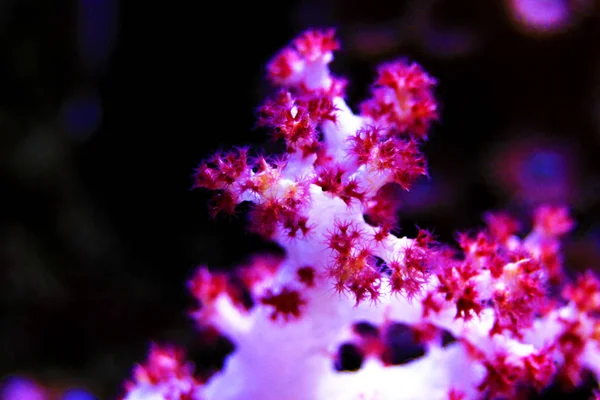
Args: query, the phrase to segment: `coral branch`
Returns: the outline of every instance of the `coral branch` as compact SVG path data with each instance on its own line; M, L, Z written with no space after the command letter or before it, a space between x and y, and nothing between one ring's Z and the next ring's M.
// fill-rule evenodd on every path
M436 241L428 230L419 229L416 238L398 237L397 190L409 190L417 180L427 175L427 165L421 147L438 116L434 91L435 81L418 64L400 60L381 65L369 97L356 114L344 99L345 81L332 75L328 68L339 45L333 30L310 30L299 36L268 63L267 75L276 91L258 110L258 124L271 130L273 138L285 144L284 154L251 158L244 147L210 157L195 170L194 187L214 191L210 214L233 213L241 202L250 202L249 229L279 244L285 252L283 259L255 258L236 272L238 280L200 267L188 287L200 306L190 314L199 326L214 326L235 343L235 351L227 358L224 369L199 386L176 352L153 347L148 362L137 368L126 399L260 400L377 399L516 399L532 390L542 390L557 378L576 386L586 368L600 378L600 282L590 273L565 286L560 238L575 226L566 207L541 205L534 214L532 231L526 236L516 218L501 212L485 214L486 227L476 232L458 234L458 251Z

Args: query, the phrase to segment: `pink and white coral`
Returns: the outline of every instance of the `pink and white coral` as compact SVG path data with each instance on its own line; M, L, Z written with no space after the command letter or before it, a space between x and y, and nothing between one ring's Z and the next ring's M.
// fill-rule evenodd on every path
M561 298L552 298L547 288L564 280L559 238L574 226L566 207L546 206L537 209L531 233L518 237L520 223L505 213L486 214L486 228L474 234L459 234L459 251L436 242L429 232L421 229L416 238L396 237L395 207L385 188L395 184L408 190L417 178L427 175L426 159L419 149L437 115L433 89L436 83L419 65L401 59L381 66L369 97L355 114L343 98L346 81L329 73L329 65L339 45L332 30L312 30L300 35L268 64L268 77L278 90L259 110L259 124L270 128L275 138L285 143L284 155L251 157L246 147L213 155L196 169L194 187L212 190L211 214L232 213L241 202L251 202L250 229L284 248L285 258L258 256L236 272L243 289L223 275L201 267L188 284L200 307L191 314L199 325L215 327L235 343L235 350L227 359L222 370L200 385L184 362L167 351L152 348L149 362L138 368L125 399L204 400L439 399L515 398L526 390L541 390L556 379L578 386L584 368L600 375L600 326L597 316L600 306L600 283L589 273L566 287ZM414 342L423 349L421 356L409 362L394 362L383 334L399 324L409 327ZM351 371L337 369L342 344L350 344L364 358L359 369ZM160 364L176 365L167 373L151 374ZM251 294L253 306L244 301L242 289ZM457 339L449 344L442 340L445 334Z

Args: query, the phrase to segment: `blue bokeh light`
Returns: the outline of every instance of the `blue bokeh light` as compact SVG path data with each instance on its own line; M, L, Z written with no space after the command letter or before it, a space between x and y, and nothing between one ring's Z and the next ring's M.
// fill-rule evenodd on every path
M533 152L529 158L524 163L521 173L521 177L525 184L540 185L555 184L559 184L563 182L565 178L566 168L564 157L560 154L552 150L544 149Z
M87 391L86 390L74 388L75 389L70 389L66 391L63 395L60 400L98 400L98 398Z
M102 118L102 108L100 99L98 95L92 92L82 93L71 97L64 103L62 116L64 128L71 137L78 140L85 140L97 130Z
M112 49L117 30L117 2L114 0L78 0L79 46L79 53L83 66L90 72L99 74L106 65Z

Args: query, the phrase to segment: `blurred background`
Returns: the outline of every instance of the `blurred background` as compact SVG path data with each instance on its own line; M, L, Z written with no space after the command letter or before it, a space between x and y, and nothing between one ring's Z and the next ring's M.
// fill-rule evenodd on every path
M418 62L437 79L441 117L424 148L430 164L430 180L422 179L410 193L400 193L403 234L412 235L416 225L432 229L442 241L452 241L456 232L481 227L483 211L505 209L528 221L532 208L541 203L567 204L579 224L564 246L570 272L600 267L600 2L593 0L369 0L296 0L284 2L188 2L144 2L109 0L1 0L0 5L0 316L0 379L4 378L4 400L13 400L9 390L45 390L53 399L72 400L111 399L117 396L134 363L144 359L150 341L171 341L185 346L204 370L216 368L231 345L224 340L201 338L185 314L193 305L184 284L198 264L229 269L253 253L275 248L244 231L245 218L209 220L205 193L190 190L192 170L207 154L239 144L259 145L269 139L265 132L254 129L256 108L269 92L263 73L267 60L297 34L309 27L336 27L342 46L331 69L349 78L348 101L354 107L366 96L378 62L403 56Z

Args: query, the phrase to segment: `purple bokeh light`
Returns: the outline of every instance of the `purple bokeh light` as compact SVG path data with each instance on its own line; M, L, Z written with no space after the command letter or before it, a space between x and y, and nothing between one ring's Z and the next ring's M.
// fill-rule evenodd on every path
M42 388L40 387L33 381L25 378L16 377L12 377L6 379L2 386L1 395L1 400L48 400Z

